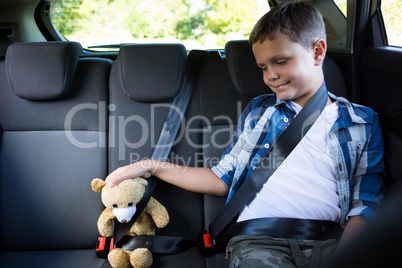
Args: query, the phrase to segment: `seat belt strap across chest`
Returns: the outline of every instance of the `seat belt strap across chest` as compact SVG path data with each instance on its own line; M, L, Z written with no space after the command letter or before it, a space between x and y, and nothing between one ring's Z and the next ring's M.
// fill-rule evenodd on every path
M299 113L279 137L270 152L256 167L243 184L233 196L222 210L209 226L209 236L211 240L209 244L214 245L225 230L237 217L239 213L247 203L251 201L262 186L275 171L279 165L272 167L271 163L277 163L280 159L284 160L289 155L315 122L324 109L328 101L328 93L324 82ZM271 161L274 156L278 161Z

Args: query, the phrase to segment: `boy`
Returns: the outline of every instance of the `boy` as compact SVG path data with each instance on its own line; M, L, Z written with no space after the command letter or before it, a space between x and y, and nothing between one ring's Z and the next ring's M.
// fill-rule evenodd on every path
M319 88L325 86L322 65L326 52L326 38L324 22L318 11L307 3L288 2L274 8L259 20L250 35L250 39L257 65L262 69L264 81L277 96L263 95L254 99L246 108L239 119L238 128L220 162L213 169L186 167L149 160L141 161L118 169L109 175L106 180L112 186L125 179L140 176L147 178L152 174L167 182L191 191L217 195L228 195L229 200L247 178L260 159L267 155L276 139ZM382 138L377 116L371 109L353 104L342 98L329 94L327 105L323 112L302 140L264 185L253 200L243 208L239 215L238 222L262 218L292 218L310 220L322 220L338 222L345 228L339 243L338 248L365 226L375 215L381 201L383 186L382 179L384 171ZM316 241L292 239L288 237L271 238L273 237L237 236L230 241L227 247L227 253L231 267L257 267L273 265L284 267L304 266L304 262L319 263L318 259L331 251L337 244L338 240ZM269 122L268 129L253 131L260 117ZM257 140L263 140L264 146L257 146Z

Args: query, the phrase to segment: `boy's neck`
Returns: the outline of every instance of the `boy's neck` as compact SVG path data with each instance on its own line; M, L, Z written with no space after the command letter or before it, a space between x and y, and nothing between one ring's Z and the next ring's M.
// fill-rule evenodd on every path
M316 89L312 90L310 90L305 94L304 95L292 100L294 102L303 107L304 107L311 98L320 88L323 85L324 81L324 76L322 70L322 66L321 65L316 67L320 68L320 69L317 73L315 81L312 81L311 87Z

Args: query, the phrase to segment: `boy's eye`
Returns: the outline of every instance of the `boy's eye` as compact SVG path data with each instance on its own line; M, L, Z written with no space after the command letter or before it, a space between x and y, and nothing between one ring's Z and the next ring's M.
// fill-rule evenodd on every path
M277 63L277 65L282 65L286 63L288 61L286 60L279 60L275 63Z

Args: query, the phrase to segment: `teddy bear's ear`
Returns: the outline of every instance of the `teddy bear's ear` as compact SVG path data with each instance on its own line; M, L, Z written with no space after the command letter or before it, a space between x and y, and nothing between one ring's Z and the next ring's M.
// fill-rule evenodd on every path
M144 186L144 187L148 185L148 181L140 177L136 177L138 178L135 178L132 180L136 181Z
M92 180L91 185L92 189L96 192L101 192L103 187L106 185L106 182L98 178Z

